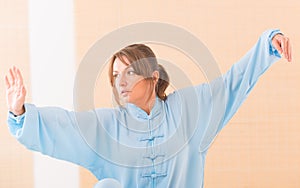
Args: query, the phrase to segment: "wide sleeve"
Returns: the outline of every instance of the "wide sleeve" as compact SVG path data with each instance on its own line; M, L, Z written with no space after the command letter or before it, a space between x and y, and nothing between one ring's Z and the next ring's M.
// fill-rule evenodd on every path
M61 108L53 107L47 107L39 108L31 104L25 104L25 108L26 112L21 116L15 117L9 112L8 119L8 124L11 134L22 144L26 147L31 150L37 151L55 158L64 160L78 164L89 169L93 168L95 161L99 161L99 159L95 152L89 147L81 133L78 126L75 112L68 111ZM97 118L94 112L87 112L85 115L89 122L86 122L87 126L93 124L97 124Z
M260 76L274 63L281 58L281 57L277 50L272 46L272 39L276 34L281 33L279 30L266 30L259 38L256 44L237 62L221 77L207 84L203 84L195 87L197 91L201 106L200 108L202 112L199 127L200 127L199 134L201 138L200 145L200 151L203 151L207 149L213 141L217 134L229 121L245 100L257 82ZM218 116L213 116L215 111ZM202 119L206 120L208 121L203 121ZM219 118L219 121L215 120Z
M277 50L273 47L272 43L272 39L276 34L281 33L278 29L276 30L268 30L263 33L260 37L258 41L252 49L241 59L235 64L231 68L223 77L225 86L225 93L226 107L224 119L222 123L220 128L226 125L241 105L245 100L257 82L259 78L270 66L281 58L281 57Z

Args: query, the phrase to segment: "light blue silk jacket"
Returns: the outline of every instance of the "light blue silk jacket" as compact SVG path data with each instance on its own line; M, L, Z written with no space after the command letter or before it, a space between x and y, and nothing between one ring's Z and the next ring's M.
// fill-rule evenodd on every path
M17 118L9 112L8 123L11 134L21 143L31 150L37 151L55 158L65 160L83 166L92 172L99 180L105 178L113 178L119 181L123 187L130 188L137 187L141 188L154 187L164 188L203 187L205 161L208 149L219 131L225 126L241 105L260 77L269 67L281 57L277 50L272 45L271 40L274 35L281 32L277 30L266 30L252 49L225 74L210 82L199 85L178 90L169 95L165 101L156 98L155 104L149 115L133 104L128 104L122 107L97 109L84 112L69 111L55 107L47 107L39 108L32 104L25 104L25 113Z

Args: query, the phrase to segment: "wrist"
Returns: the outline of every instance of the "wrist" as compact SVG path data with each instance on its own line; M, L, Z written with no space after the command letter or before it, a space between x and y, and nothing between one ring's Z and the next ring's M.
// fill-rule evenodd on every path
M19 116L25 113L25 111L24 104L21 109L17 110L10 110L11 113L15 116Z

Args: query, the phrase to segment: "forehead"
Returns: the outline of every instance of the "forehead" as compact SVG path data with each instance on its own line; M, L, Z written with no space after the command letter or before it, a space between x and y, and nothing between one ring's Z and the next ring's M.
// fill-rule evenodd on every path
M127 68L129 66L125 64L118 58L116 58L113 64L113 71L117 72L121 72ZM122 57L127 64L131 64L130 63L126 57L124 57L126 56Z

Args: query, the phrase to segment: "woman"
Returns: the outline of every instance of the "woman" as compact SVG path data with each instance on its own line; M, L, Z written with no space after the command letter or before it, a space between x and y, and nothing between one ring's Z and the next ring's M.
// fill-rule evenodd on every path
M136 44L128 46L113 55L110 64L109 76L116 102L120 107L109 109L98 109L85 112L71 112L55 107L38 108L31 104L24 104L26 92L20 71L16 68L9 69L9 74L5 77L7 89L7 100L9 112L8 122L11 133L23 144L28 148L56 158L73 162L90 170L99 180L104 179L115 180L125 187L203 187L204 167L206 155L209 147L216 135L227 123L240 106L264 71L283 56L290 62L292 60L290 40L278 30L268 30L262 34L255 46L221 78L222 84L217 84L218 78L210 83L182 89L166 96L165 91L169 83L169 78L164 68L158 64L154 54L150 48L142 44ZM221 98L224 105L224 112L217 117L212 117L214 109L214 93Z

